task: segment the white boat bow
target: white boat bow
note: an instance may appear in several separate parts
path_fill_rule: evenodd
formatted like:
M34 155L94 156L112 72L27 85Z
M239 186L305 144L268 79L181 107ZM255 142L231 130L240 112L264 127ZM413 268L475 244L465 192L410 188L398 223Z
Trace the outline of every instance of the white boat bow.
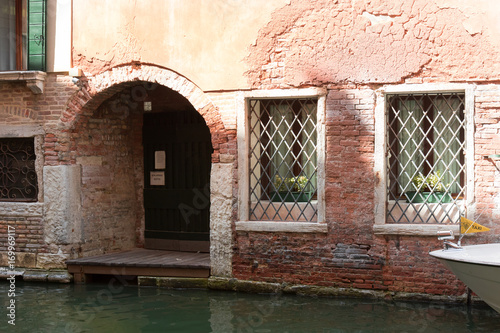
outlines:
M500 244L484 244L476 245L464 246L458 249L454 248L433 251L429 254L442 262L463 282L491 307L500 313Z

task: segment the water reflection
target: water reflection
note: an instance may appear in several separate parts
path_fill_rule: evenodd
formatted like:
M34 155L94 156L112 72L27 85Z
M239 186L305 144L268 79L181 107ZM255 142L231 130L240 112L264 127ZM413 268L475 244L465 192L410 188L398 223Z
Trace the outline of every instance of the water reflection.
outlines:
M8 323L5 314L0 322L0 332L159 332L318 332L322 333L407 332L500 332L500 315L487 307L476 306L468 310L466 306L436 304L329 298L317 298L281 295L257 295L201 290L171 290L131 286L125 287L119 284L83 285L24 284L17 281L16 296L16 323L15 330ZM9 301L7 297L8 283L0 283L1 309L6 309Z

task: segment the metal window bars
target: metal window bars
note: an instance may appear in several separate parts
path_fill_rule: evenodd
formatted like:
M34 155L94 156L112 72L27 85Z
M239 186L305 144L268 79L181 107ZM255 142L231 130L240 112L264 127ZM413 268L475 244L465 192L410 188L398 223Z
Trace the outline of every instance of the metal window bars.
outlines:
M33 201L37 201L38 197L38 189L37 176L35 168L35 159L34 138L5 138L0 140L0 201L23 201L28 202Z
M463 93L437 93L431 94L388 95L387 103L387 166L388 192L387 223L457 223L464 212L464 198L466 191L464 151L465 151L465 134L464 101L465 97Z
M308 98L302 99L249 99L249 131L250 135L249 152L250 171L249 176L250 186L249 190L250 198L249 220L289 221L317 221L317 203L316 199L317 185L317 99Z

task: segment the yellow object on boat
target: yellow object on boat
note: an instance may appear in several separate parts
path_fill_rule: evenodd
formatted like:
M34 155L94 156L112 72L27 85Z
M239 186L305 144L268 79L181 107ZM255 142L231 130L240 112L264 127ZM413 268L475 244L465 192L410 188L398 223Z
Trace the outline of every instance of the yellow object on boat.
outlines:
M462 234L467 233L473 233L480 232L489 231L490 229L479 224L473 221L467 219L463 217L461 217L461 232Z

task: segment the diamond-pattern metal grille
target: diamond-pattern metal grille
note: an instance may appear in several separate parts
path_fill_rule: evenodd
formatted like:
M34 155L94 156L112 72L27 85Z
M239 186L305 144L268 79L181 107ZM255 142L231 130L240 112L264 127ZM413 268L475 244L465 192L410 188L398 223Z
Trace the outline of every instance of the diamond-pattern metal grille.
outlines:
M457 223L464 210L463 204L466 191L464 151L465 143L464 93L439 94L388 95L387 147L388 155L388 198L387 223Z
M249 144L250 160L250 220L295 221L317 221L317 206L316 202L317 176L317 99L250 99L249 104L250 140Z

